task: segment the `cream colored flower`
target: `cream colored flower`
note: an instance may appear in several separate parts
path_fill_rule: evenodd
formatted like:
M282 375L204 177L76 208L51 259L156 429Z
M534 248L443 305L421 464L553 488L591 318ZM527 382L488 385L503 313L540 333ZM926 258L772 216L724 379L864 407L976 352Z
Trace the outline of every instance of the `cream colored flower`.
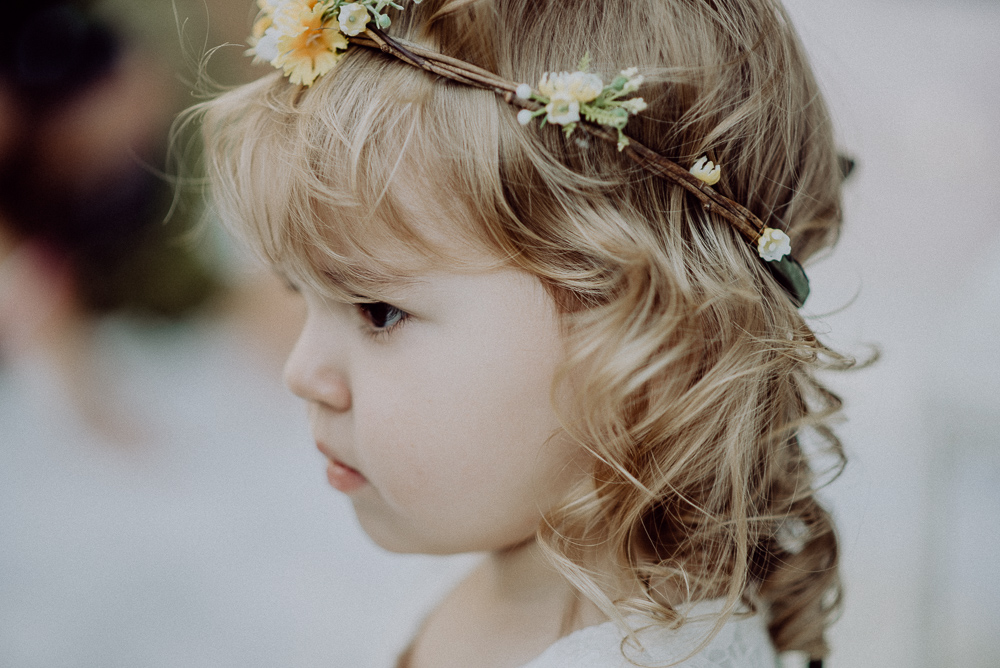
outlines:
M791 250L790 239L783 231L772 228L765 227L758 242L758 252L761 258L767 261L778 261L784 256L790 254Z
M548 72L543 74L539 82L538 90L543 95L550 98L554 95L565 86L562 82L563 77L567 76L567 73Z
M716 165L703 155L691 168L689 172L710 186L718 183L721 177L721 165Z
M566 92L577 101L583 103L590 102L597 98L603 90L604 85L601 79L597 76L593 74L582 72L575 72L568 75L565 81L566 85Z
M579 109L580 103L571 96L564 93L556 93L550 97L550 102L545 108L547 122L562 125L567 125L571 123L575 123L580 120Z
M325 5L315 0L291 0L279 8L275 18L275 25L279 33L277 44L278 56L271 61L274 66L282 68L292 84L310 85L320 76L333 69L341 55L338 51L346 49L348 45L346 37L330 22L324 22L323 16Z
M365 31L369 19L369 14L366 8L362 5L358 3L350 3L341 6L338 18L341 32L348 36L355 36Z
M553 98L557 96L567 96L580 103L587 103L597 98L603 90L604 86L600 78L595 75L583 72L550 72L543 74L539 84L539 92L546 97Z

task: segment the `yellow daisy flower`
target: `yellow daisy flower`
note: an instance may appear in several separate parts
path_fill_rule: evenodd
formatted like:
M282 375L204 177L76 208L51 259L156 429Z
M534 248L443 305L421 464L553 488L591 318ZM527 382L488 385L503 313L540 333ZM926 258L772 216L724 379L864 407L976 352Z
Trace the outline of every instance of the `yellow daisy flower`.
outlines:
M277 44L279 54L272 63L277 67L281 67L291 83L309 86L320 76L332 70L341 56L340 52L348 47L347 38L340 32L335 21L324 22L323 16L325 5L317 0L293 0L280 9L275 21L280 33Z

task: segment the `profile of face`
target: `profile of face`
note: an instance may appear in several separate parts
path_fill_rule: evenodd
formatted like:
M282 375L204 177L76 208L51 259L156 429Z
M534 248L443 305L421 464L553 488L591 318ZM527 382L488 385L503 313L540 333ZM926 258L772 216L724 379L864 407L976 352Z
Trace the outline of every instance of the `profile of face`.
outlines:
M580 449L561 432L551 398L554 376L564 354L556 303L537 277L513 267L498 267L492 258L463 257L461 269L437 264L409 273L406 283L361 297L372 303L347 304L303 288L307 311L306 323L285 367L286 384L307 402L316 447L327 457L329 483L349 496L363 529L381 546L392 551L438 554L497 550L519 544L533 535L543 514L586 469Z

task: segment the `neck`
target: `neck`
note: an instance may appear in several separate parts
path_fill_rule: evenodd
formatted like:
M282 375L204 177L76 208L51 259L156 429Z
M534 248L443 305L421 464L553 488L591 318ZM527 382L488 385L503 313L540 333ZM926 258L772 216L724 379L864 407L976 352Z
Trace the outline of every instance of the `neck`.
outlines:
M562 573L550 563L536 539L533 537L523 543L492 553L483 565L484 584L490 588L492 599L501 605L536 611L548 618L562 620L560 636L578 629L606 621L607 617L591 602L579 595Z
M491 553L485 565L489 574L492 587L497 598L514 601L535 599L554 593L563 587L557 572L547 563L536 540L533 537L525 542Z
M482 668L509 668L523 665L539 655L550 645L574 630L606 621L606 617L593 605L577 596L571 585L547 560L537 542L533 538L520 544L491 553L478 568L463 581L428 618L410 650L400 665L410 668L443 668L475 666Z

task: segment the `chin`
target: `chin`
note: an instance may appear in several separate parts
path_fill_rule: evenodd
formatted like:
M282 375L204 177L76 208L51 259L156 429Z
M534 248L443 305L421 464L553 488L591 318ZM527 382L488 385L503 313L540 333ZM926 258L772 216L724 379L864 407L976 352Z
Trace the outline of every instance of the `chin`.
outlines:
M430 554L441 555L457 553L456 551L445 549L431 541L428 534L420 535L415 531L403 529L393 525L393 523L364 512L359 512L355 504L355 514L362 529L374 543L386 551L399 554Z
M373 542L386 551L398 554L418 554L444 556L469 553L492 552L515 549L533 541L536 536L534 529L518 536L480 536L476 539L462 540L450 535L447 539L435 540L435 535L430 531L422 531L412 528L400 528L356 512L360 526Z

